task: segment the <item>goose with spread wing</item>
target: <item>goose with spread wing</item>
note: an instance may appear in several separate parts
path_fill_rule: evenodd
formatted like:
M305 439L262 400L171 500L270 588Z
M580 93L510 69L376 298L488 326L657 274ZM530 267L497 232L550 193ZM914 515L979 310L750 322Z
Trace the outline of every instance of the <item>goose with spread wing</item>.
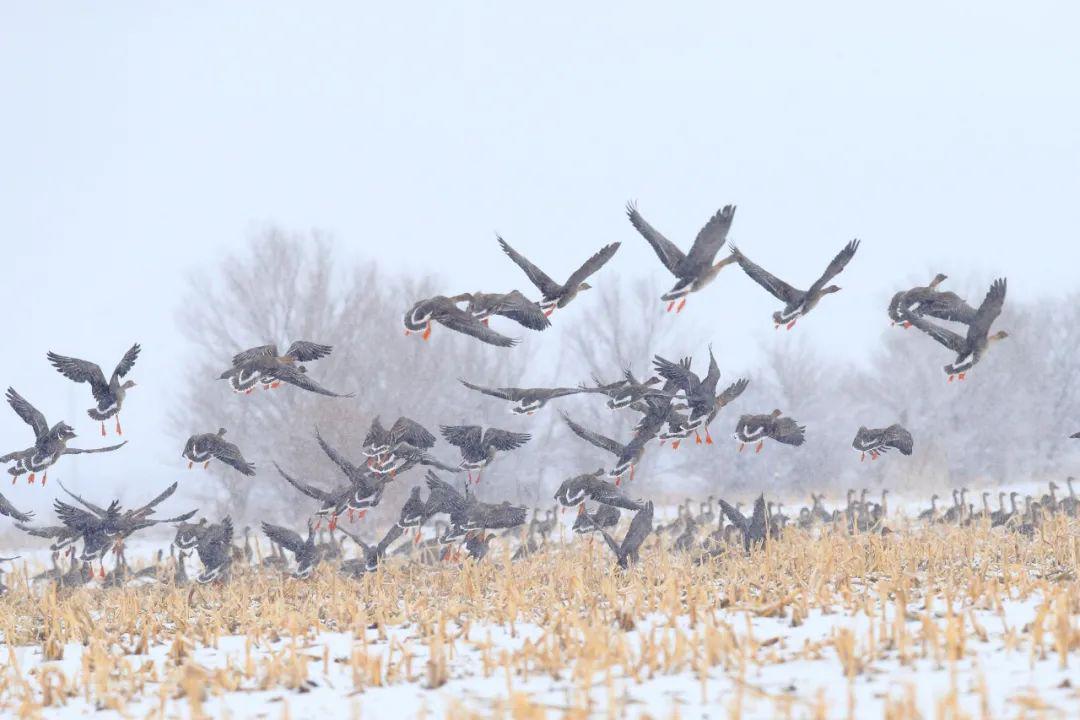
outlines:
M616 556L617 563L620 568L627 569L631 563L635 563L639 560L641 546L653 530L653 523L654 507L652 501L647 501L643 509L636 512L621 543L617 543L605 529L597 528L603 537L606 543Z
M358 510L362 519L367 509L377 506L381 500L386 485L394 476L379 475L366 465L362 466L357 465L346 458L342 454L323 439L317 427L316 430L316 439L320 447L328 457L342 472L346 476L353 488L353 492L348 504L349 509Z
M205 470L208 467L211 459L216 459L247 476L255 476L255 467L253 463L246 461L237 445L224 439L226 428L220 428L216 433L209 433L195 434L189 437L182 451L182 457L188 460L188 469L192 468L195 463L202 463Z
M495 315L507 318L529 329L539 331L547 329L550 325L548 317L536 302L530 300L519 291L514 290L508 293L485 293L481 292L461 293L449 299L456 303L467 303L466 311L485 326L489 325L490 318Z
M667 310L680 312L685 305L687 296L691 293L701 290L714 280L721 269L734 261L732 256L714 263L715 256L725 243L734 217L735 205L727 205L714 214L699 232L689 252L685 253L648 223L641 215L634 204L627 204L627 213L631 223L648 242L664 265L677 279L675 286L660 298L667 304Z
M605 245L569 276L565 283L560 285L524 256L513 248L501 237L497 237L500 246L510 259L521 268L541 293L542 298L539 305L545 315L550 316L555 310L564 308L582 291L591 289L591 285L585 281L604 266L613 256L620 246L618 242Z
M550 400L571 395L585 393L603 393L602 389L581 387L573 388L523 388L513 387L491 388L473 384L463 379L458 379L465 387L489 396L515 403L511 409L514 414L523 415L531 415L546 405Z
M719 368L710 345L709 350L709 366L706 376L702 378L692 371L686 362L674 363L657 355L654 360L654 366L660 376L673 383L682 394L690 413L686 420L682 431L695 433L697 443L701 444L700 430L704 429L706 445L713 443L708 427L721 409L741 395L748 385L749 380L741 379L730 385L718 395L716 391L720 376Z
M659 377L654 376L639 382L630 368L625 368L624 373L624 379L610 383L606 383L594 376L593 379L596 385L592 387L584 385L580 386L586 391L599 393L608 396L607 407L614 410L628 407L642 400L646 397L661 392L654 387L662 381Z
M899 324L905 329L911 328L910 316L927 316L943 320L969 324L973 321L977 311L955 293L938 291L938 287L948 276L938 273L931 281L929 285L916 287L909 290L896 293L890 302L888 309L888 314L893 325Z
M388 431L381 423L380 419L377 415L372 421L362 445L362 453L369 458L377 458L391 453L398 444L405 443L421 450L427 450L433 447L436 441L435 436L419 423L405 416L399 417Z
M621 485L622 474L629 473L632 481L635 467L644 453L647 443L656 436L659 431L659 427L653 428L651 421L646 427L639 428L629 443L624 444L588 429L573 421L566 413L562 413L563 418L569 428L579 437L593 445L610 453L616 457L615 463L608 475L615 478L616 485Z
M943 367L950 383L955 379L964 380L968 371L981 360L994 342L1008 337L1008 333L1002 330L990 335L991 327L1002 311L1007 289L1007 281L1002 277L993 282L968 329L966 335L962 336L926 319L916 316L910 318L913 325L956 354L956 359Z
M34 445L24 450L10 452L0 457L0 463L14 463L7 471L12 477L12 484L21 474L29 473L28 482L33 483L37 472L42 472L42 487L47 481L47 469L54 464L64 455L110 452L121 448L126 442L94 449L80 449L67 447L67 442L76 437L74 430L66 422L58 422L50 428L43 414L12 388L8 387L6 395L8 403L20 418L31 427L35 436Z
M773 317L776 329L785 324L789 331L798 319L809 313L825 295L837 292L842 288L834 284L825 285L831 280L841 273L857 251L860 241L856 239L848 243L831 261L823 274L806 291L797 289L776 277L748 259L738 248L732 248L732 256L748 276L784 304L783 310L774 312Z
M485 343L499 347L511 347L517 344L518 340L504 335L490 328L467 311L458 307L452 298L440 295L417 302L405 313L403 320L406 336L416 333L421 335L424 340L429 340L432 323L438 323L449 329L475 338Z
M860 427L852 444L853 449L860 454L860 461L864 460L868 453L873 461L891 449L897 449L902 455L910 456L913 451L913 439L911 433L899 424L894 424L884 428L871 429L864 426Z
M349 509L356 487L352 484L338 486L329 491L299 480L283 470L275 461L274 466L286 481L302 494L319 502L321 506L313 513L317 516L329 516L329 527L333 530L336 526L336 518Z
M617 526L621 516L620 508L613 505L599 504L595 512L589 513L583 502L578 507L578 513L572 526L572 532L583 535L598 532L602 529L613 528Z
M601 468L594 472L580 475L565 480L555 493L554 498L565 507L584 504L586 499L594 501L599 503L633 511L641 510L644 506L640 500L632 500L620 487L602 478L605 471Z
M307 523L308 533L306 539L291 529L265 522L262 523L263 532L271 541L293 554L296 566L292 576L298 579L305 579L309 577L322 559L322 554L316 545L316 532L314 522L309 519Z
M101 435L106 436L105 420L116 417L115 430L117 435L122 435L119 414L128 390L136 385L134 380L120 381L130 372L141 350L140 345L136 343L126 352L107 381L100 366L92 362L49 352L46 359L63 375L70 380L80 383L89 383L96 406L86 411L92 419L101 422Z
M277 344L272 344L251 348L233 356L231 367L220 375L220 379L228 380L234 392L249 394L258 384L265 389L274 389L285 383L318 394L331 397L352 397L353 393L342 394L326 389L307 375L307 367L302 364L324 358L332 352L332 346L305 341L294 341L284 355L279 354Z
M343 562L339 568L340 572L351 577L358 578L367 573L376 571L379 564L385 556L389 547L403 534L403 529L397 525L392 525L377 544L370 545L357 535L345 528L341 528L342 532L358 546L362 553L362 557Z
M524 446L531 438L530 434L513 432L496 428L484 429L479 425L444 426L440 427L443 436L450 444L459 448L462 457L460 468L468 471L470 482L472 478L472 470L478 470L476 481L479 482L481 471L494 460L498 452L508 452Z
M761 452L766 438L772 439L780 443L798 447L805 442L805 426L800 425L790 417L781 417L781 410L775 410L771 413L756 415L747 414L740 417L734 435L735 440L740 443L739 448L740 453L746 445L756 443L755 452Z

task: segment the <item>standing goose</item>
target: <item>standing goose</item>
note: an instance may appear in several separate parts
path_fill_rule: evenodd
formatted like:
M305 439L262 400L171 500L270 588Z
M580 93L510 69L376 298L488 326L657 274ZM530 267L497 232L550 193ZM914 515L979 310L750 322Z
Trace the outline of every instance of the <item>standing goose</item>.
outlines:
M306 367L300 363L314 361L328 356L332 350L332 346L303 341L292 342L284 356L279 354L277 345L271 344L248 349L233 356L231 367L220 375L220 379L227 379L234 391L248 394L259 384L268 389L278 388L282 382L319 394L335 397L351 397L351 394L343 395L328 390L317 383L308 376Z
M561 484L554 497L563 507L581 506L589 499L604 505L637 511L645 507L641 502L630 499L621 488L603 479L604 470L601 468L593 473L585 474L567 479Z
M101 368L97 364L84 360L59 355L52 352L47 353L47 359L65 377L75 382L81 383L86 382L90 384L93 397L97 404L86 412L93 419L101 422L101 435L106 436L105 420L116 416L115 430L118 435L122 435L119 414L128 389L136 386L134 380L120 381L132 368L141 349L137 342L125 354L107 382Z
M432 322L439 323L451 330L474 337L488 344L500 347L511 347L516 345L519 341L492 330L470 313L456 306L452 298L444 296L435 296L415 303L405 314L403 320L406 336L417 332L425 340L429 340Z
M281 526L263 522L262 527L264 533L272 542L293 553L296 565L293 577L300 579L307 579L321 560L321 554L316 546L316 534L313 521L309 520L307 524L308 534L306 539L302 538L299 534L292 530Z
M639 559L640 548L653 529L653 516L654 508L653 503L650 501L645 504L644 508L635 514L621 543L616 543L612 537L602 528L598 528L606 543L616 556L618 566L626 570L631 563L636 563Z
M237 445L225 440L224 436L226 432L226 428L219 428L218 432L192 435L187 441L182 452L182 457L188 460L188 470L196 463L202 463L205 470L211 459L216 459L228 465L244 475L249 476L255 476L255 465L244 459Z
M391 453L399 444L404 443L421 450L427 450L433 447L436 441L436 437L419 423L405 416L400 416L388 431L382 425L378 416L374 418L363 441L362 452L366 457L377 458Z
M497 452L507 452L521 447L531 439L531 435L526 433L518 433L490 427L486 431L476 424L467 426L441 426L442 435L450 444L459 448L462 458L460 469L468 470L470 482L472 478L472 470L478 470L476 482L480 481L480 472L494 460Z
M938 291L937 288L948 276L938 273L928 286L921 286L896 293L891 300L888 310L888 314L894 325L899 324L905 329L911 327L910 317L914 315L919 317L926 316L970 325L975 317L977 311L955 293Z
M991 326L1001 313L1006 295L1007 283L1003 277L993 282L968 329L966 336L962 336L937 324L916 316L910 318L913 325L925 332L942 345L956 353L957 358L943 367L951 383L956 378L964 380L968 371L979 362L994 342L1008 337L1008 333L1002 330L990 336Z
M0 515L11 517L15 522L29 522L35 514L31 511L23 512L17 509L0 493Z
M739 442L740 453L747 444L757 443L755 452L761 452L765 438L770 438L778 442L794 446L801 446L805 440L805 428L789 417L781 417L781 410L775 410L771 413L759 415L744 415L740 417L734 435L735 440Z
M496 236L502 249L524 272L541 293L542 297L539 305L545 315L549 316L557 309L565 308L577 295L580 291L591 289L590 284L584 281L604 266L620 247L620 242L612 243L603 247L592 256L567 279L566 283L560 285L512 247L501 237Z
M6 394L8 403L20 418L31 427L35 436L35 444L24 450L11 452L0 457L0 463L15 463L7 471L12 477L12 485L21 474L29 473L28 482L33 484L36 472L43 472L42 487L47 481L47 469L54 464L64 455L107 452L114 451L125 445L127 441L114 445L92 449L67 448L67 442L77 436L74 430L64 422L59 422L50 428L43 414L34 407L13 389L9 387Z
M913 451L913 439L911 433L897 423L888 427L879 429L870 429L864 426L860 427L852 444L853 449L861 454L860 461L864 460L868 453L874 461L890 448L898 450L903 455L910 456Z
M751 261L737 248L732 248L732 255L749 277L786 305L781 311L774 312L773 317L776 329L785 324L789 331L798 319L809 313L826 294L838 292L840 287L826 284L840 273L853 257L860 244L860 240L852 240L837 254L820 277L805 291L797 289L769 273Z
M688 295L706 287L724 267L734 261L732 256L713 264L715 257L725 242L733 220L735 205L726 205L713 216L699 232L689 252L685 254L673 243L652 227L640 214L634 204L630 202L627 206L627 214L632 224L647 241L665 266L677 279L675 286L660 299L667 304L667 310L679 312L683 309Z
M515 403L511 410L514 414L531 415L543 407L552 399L583 393L603 393L602 389L581 387L575 388L518 388L514 387L490 388L473 384L463 379L458 379L465 387L483 394Z
M467 302L466 311L484 325L488 327L490 316L497 315L510 319L522 326L532 330L541 331L546 329L551 325L547 315L536 302L530 300L517 290L506 293L461 293L449 299L456 303Z

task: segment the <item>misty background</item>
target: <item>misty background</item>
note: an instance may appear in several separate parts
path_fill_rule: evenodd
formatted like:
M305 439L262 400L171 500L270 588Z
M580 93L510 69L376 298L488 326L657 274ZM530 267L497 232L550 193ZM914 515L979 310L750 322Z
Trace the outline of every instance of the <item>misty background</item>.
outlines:
M624 440L636 417L610 414L596 397L567 398L526 419L456 384L577 384L596 372L612 380L625 362L644 375L652 355L694 355L700 369L711 342L726 382L749 376L750 389L715 420L713 447L651 445L634 481L645 496L861 487L924 490L1063 476L1080 458L1065 438L1080 428L1078 263L1072 207L1080 189L1080 50L1073 38L1080 10L1068 3L956 5L913 3L891 10L850 3L666 9L645 3L545 5L542 13L493 3L295 6L262 2L177 6L125 3L89 8L47 3L0 8L0 237L6 351L0 355L0 384L14 386L53 421L72 422L80 448L105 443L88 417L89 389L66 381L44 361L47 350L94 360L108 373L133 341L143 344L122 418L128 446L113 454L62 459L46 486L3 486L13 504L45 513L61 479L93 498L145 499L173 480L204 509L298 521L310 507L273 472L272 460L318 484L338 479L310 437L315 423L338 447L355 456L370 418L407 414L428 424L478 422L534 433L532 444L497 461L484 476L480 497L546 503L560 479L610 463L558 424L557 409ZM622 212L631 198L652 224L685 249L707 217L728 202L739 205L730 238L760 265L804 288L850 238L864 241L833 294L790 332L772 330L773 299L733 267L673 317L657 299L673 280ZM401 334L400 316L413 301L435 292L534 290L494 242L496 231L559 281L608 241L624 244L583 295L539 335L493 320L524 343L511 351L486 347L437 327L429 344ZM962 384L944 383L948 352L917 332L890 328L884 309L893 291L926 282L938 271L951 275L947 285L977 305L994 277L1008 276L1010 292L998 326L1011 334ZM357 397L338 401L287 389L236 397L216 378L240 348L299 339L331 343L335 354L310 366L313 378ZM739 455L729 438L738 414L776 407L807 425L807 445ZM223 426L260 470L255 479L187 469L179 454L187 435ZM916 455L860 464L849 446L858 425L883 426L900 420L915 434ZM29 429L6 407L0 409L3 452L30 445ZM399 482L398 495L423 476L418 471ZM434 452L445 461L458 455L442 442ZM389 495L379 513L396 514L396 498Z

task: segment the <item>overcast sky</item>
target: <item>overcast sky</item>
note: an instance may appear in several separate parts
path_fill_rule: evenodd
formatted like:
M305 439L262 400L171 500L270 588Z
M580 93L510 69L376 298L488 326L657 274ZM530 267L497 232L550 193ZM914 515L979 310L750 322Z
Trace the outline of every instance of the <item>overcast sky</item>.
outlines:
M447 290L524 288L524 279L496 248L495 230L558 277L605 242L624 241L609 272L672 280L624 217L623 205L632 198L654 226L685 247L708 216L729 201L739 207L731 236L750 257L797 286L807 286L850 238L864 242L833 296L795 329L828 352L863 362L886 323L883 308L893 290L943 270L976 302L995 275L1008 275L1010 301L1057 295L1077 287L1076 206L1080 191L1079 7L1074 3L903 3L889 10L870 3L700 3L677 10L655 3L290 3L254 3L5 3L0 10L0 234L6 350L0 356L0 384L15 386L54 421L74 422L84 446L101 441L85 412L89 392L60 378L44 360L47 349L97 360L110 368L134 340L145 346L123 417L131 445L116 455L66 459L54 475L106 484L133 473L153 487L173 478L183 439L166 436L169 386L182 376L186 351L173 323L189 272L217 261L268 224L329 231L349 253L445 277ZM769 322L777 303L730 268L684 312L704 324L726 365L742 370L759 342L783 342ZM28 427L3 407L0 417L2 451L29 445ZM51 494L22 486L3 490L18 505L45 507Z

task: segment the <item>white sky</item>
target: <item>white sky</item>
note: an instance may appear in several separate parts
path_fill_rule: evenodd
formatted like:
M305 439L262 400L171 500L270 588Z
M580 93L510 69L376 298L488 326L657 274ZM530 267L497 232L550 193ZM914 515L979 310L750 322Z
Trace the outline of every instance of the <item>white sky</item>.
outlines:
M655 226L684 247L711 213L728 201L740 205L731 237L754 259L799 287L808 284L849 238L860 237L864 245L839 282L844 288L797 328L827 351L859 361L878 339L892 290L942 269L958 279L953 288L981 295L992 276L1008 274L1010 300L1056 295L1075 288L1078 257L1073 209L1080 194L1079 6L1074 3L904 3L891 10L868 3L701 3L676 11L654 2L509 4L501 3L260 3L6 3L0 9L0 236L5 280L0 285L7 345L0 357L0 383L14 385L54 421L74 421L83 445L100 442L85 411L88 392L61 379L43 359L49 348L112 365L135 339L145 346L124 420L132 445L111 457L65 459L56 476L108 484L133 472L155 487L172 478L183 438L166 437L169 386L182 376L185 349L173 326L188 272L216 261L270 222L293 230L323 229L356 254L447 276L447 290L524 288L524 277L497 251L494 230L557 276L605 242L623 240L610 272L669 276L622 214L629 198ZM711 339L732 365L750 363L756 341L776 342L769 319L777 303L731 268L685 310L714 333ZM5 451L29 444L29 430L4 407L0 412L0 443ZM21 487L2 489L17 505L44 507L51 494Z

